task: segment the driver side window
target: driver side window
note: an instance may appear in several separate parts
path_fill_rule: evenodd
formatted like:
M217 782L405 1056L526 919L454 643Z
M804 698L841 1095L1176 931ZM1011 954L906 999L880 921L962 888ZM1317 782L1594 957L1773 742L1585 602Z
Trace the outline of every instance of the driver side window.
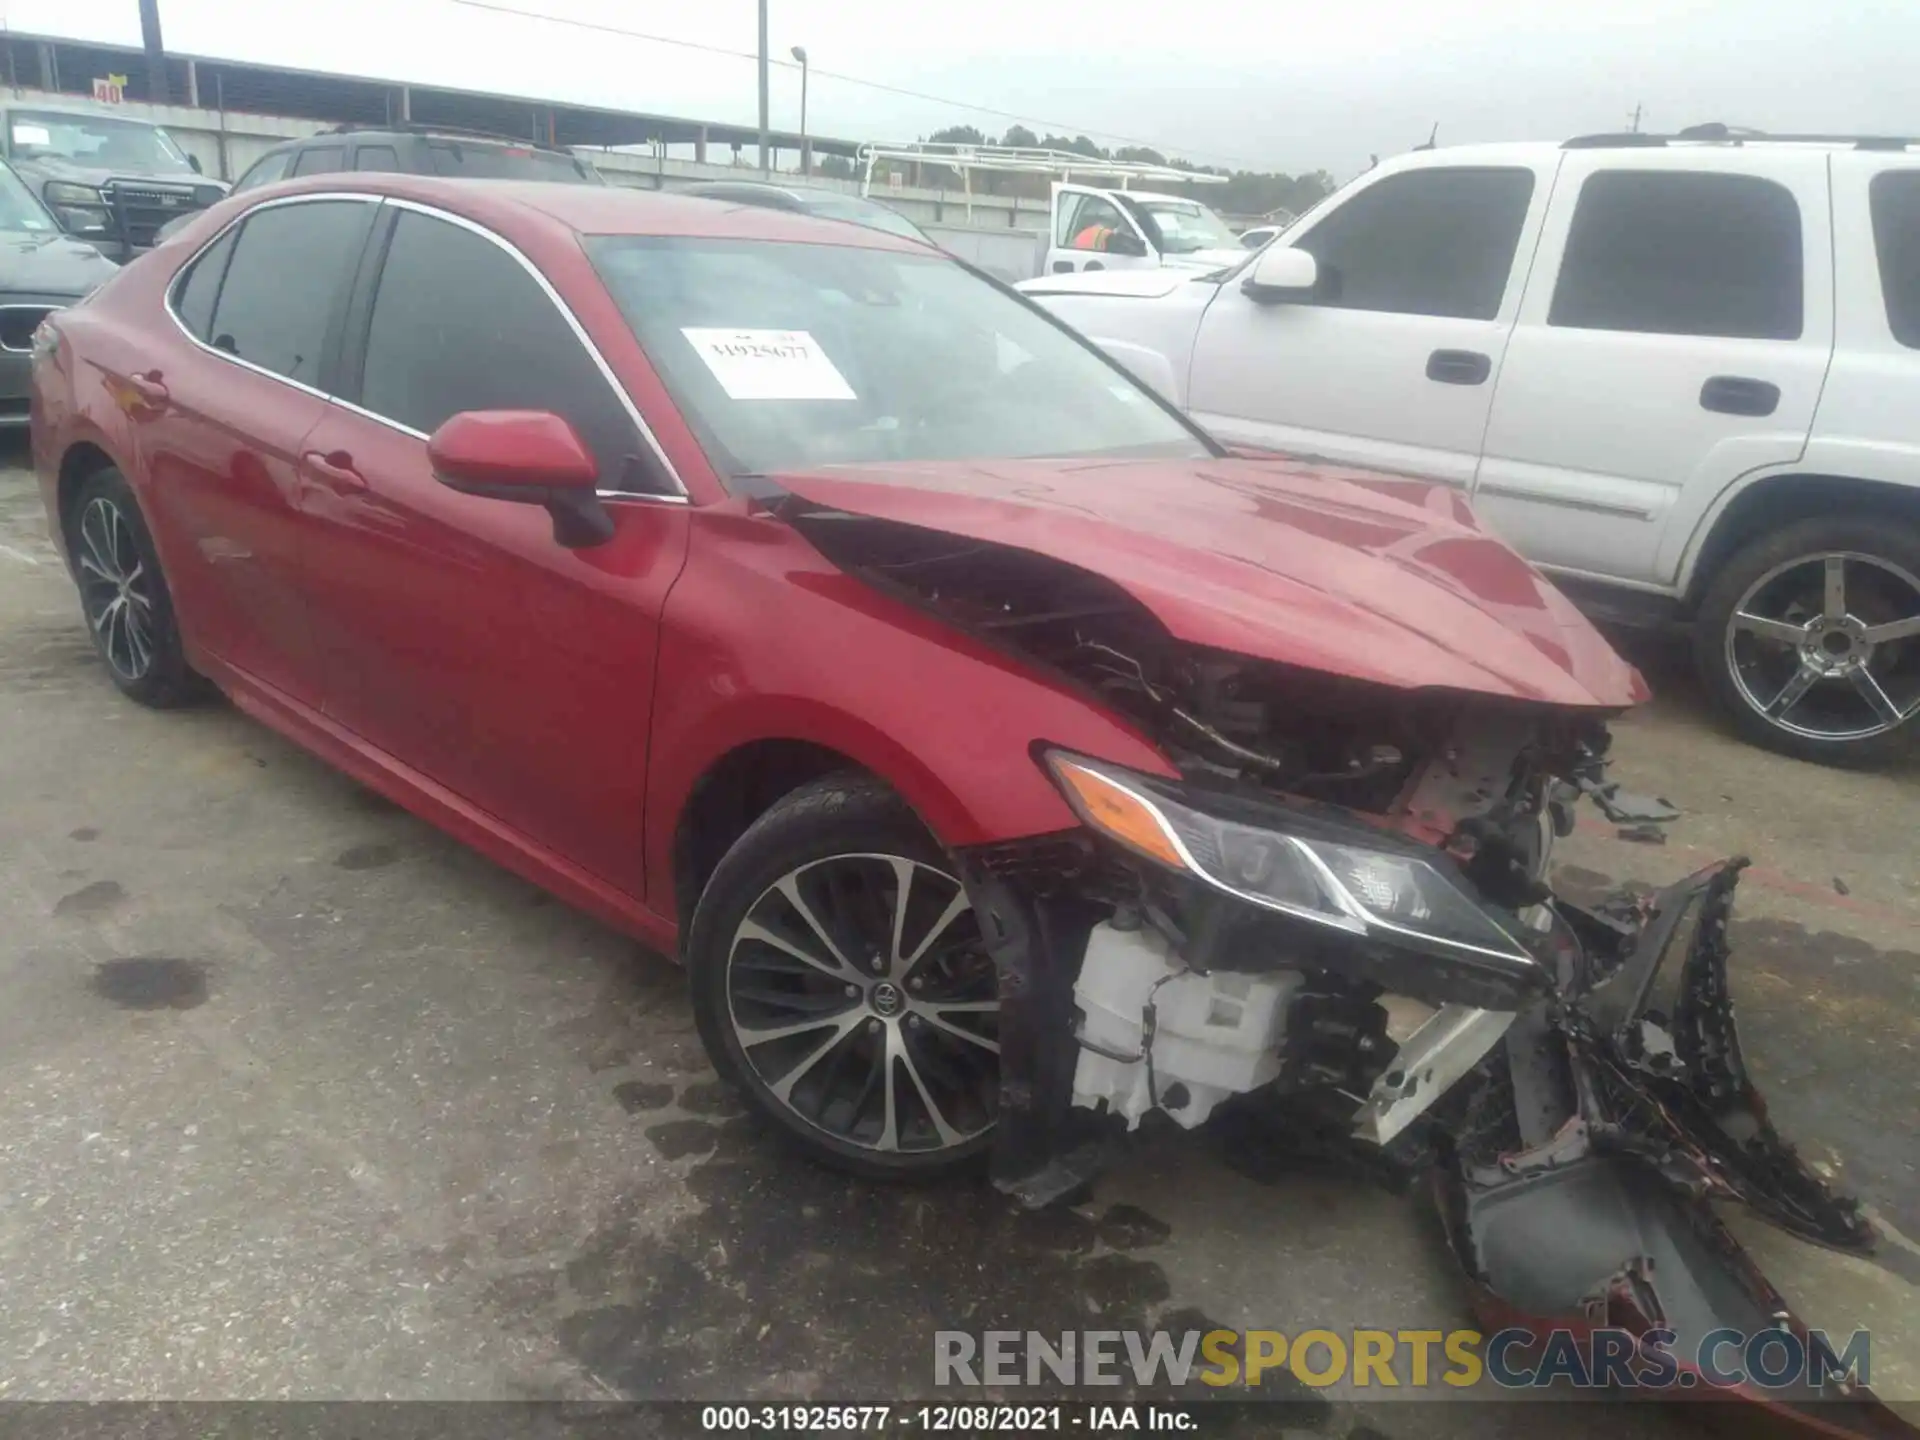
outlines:
M646 489L640 469L629 461L642 444L625 408L553 301L507 249L485 235L428 215L401 211L389 242L369 319L356 404L425 436L456 412L513 409L552 411L568 420L596 459L604 489Z
M1076 197L1078 204L1062 211L1062 232L1056 242L1065 248L1085 251L1104 252L1112 249L1114 236L1128 231L1127 222L1115 205L1098 196L1085 195Z
M1326 306L1419 315L1488 320L1496 317L1508 282L1534 186L1532 170L1512 168L1434 168L1386 177L1336 208L1294 243L1314 256L1321 274L1315 301Z

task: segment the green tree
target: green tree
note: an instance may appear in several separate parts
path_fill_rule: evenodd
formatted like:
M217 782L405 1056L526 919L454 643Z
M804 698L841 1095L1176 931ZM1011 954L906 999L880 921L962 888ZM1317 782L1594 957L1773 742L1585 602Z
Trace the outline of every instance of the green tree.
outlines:
M1009 127L1002 137L1000 143L1009 147L1031 148L1039 146L1040 141L1034 132L1023 125L1016 124Z
M990 143L980 130L970 125L957 125L938 130L928 137L928 143L979 145Z

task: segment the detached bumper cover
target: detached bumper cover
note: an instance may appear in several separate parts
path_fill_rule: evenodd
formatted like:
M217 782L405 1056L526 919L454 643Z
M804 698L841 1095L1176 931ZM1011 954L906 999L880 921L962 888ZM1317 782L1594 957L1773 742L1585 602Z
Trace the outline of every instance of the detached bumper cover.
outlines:
M1674 1333L1667 1347L1683 1372L1715 1330L1808 1332L1714 1214L1711 1202L1734 1199L1797 1236L1848 1250L1870 1250L1875 1231L1854 1202L1832 1194L1771 1125L1742 1058L1727 984L1728 924L1735 885L1746 861L1735 859L1701 872L1639 906L1587 912L1564 904L1559 995L1520 1016L1505 1039L1505 1065L1492 1064L1452 1138L1437 1186L1451 1244L1467 1273L1479 1318L1488 1327L1583 1333L1599 1327ZM1861 1387L1838 1377L1781 1388L1716 1390L1682 1376L1684 1394L1750 1400L1781 1420L1831 1434L1910 1437L1914 1431ZM1668 963L1688 920L1695 924L1676 973Z

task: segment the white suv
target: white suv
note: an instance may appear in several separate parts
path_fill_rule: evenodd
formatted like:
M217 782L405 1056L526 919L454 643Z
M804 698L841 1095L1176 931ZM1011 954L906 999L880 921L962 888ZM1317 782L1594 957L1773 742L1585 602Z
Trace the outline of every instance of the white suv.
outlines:
M1875 760L1902 746L1920 709L1920 141L1748 135L1712 125L1668 137L1626 135L1418 152L1380 164L1234 268L1194 278L1174 272L1044 276L1019 287L1091 338L1230 444L1302 452L1440 480L1469 494L1483 520L1603 615L1690 620L1702 670L1716 698L1752 739L1814 760Z

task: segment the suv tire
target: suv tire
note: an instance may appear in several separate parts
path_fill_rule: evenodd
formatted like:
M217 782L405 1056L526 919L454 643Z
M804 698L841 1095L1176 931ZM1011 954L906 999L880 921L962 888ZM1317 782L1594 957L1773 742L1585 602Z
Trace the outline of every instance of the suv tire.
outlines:
M792 791L759 817L717 865L693 916L686 952L696 1020L708 1054L719 1071L777 1131L815 1161L869 1178L930 1180L977 1168L990 1147L998 1092L997 978L954 863L900 798L874 778L837 773Z
M1746 544L1713 576L1695 622L1695 657L1706 687L1743 735L1764 746L1820 764L1862 765L1882 762L1907 750L1920 709L1920 528L1899 520L1853 516L1808 518Z

